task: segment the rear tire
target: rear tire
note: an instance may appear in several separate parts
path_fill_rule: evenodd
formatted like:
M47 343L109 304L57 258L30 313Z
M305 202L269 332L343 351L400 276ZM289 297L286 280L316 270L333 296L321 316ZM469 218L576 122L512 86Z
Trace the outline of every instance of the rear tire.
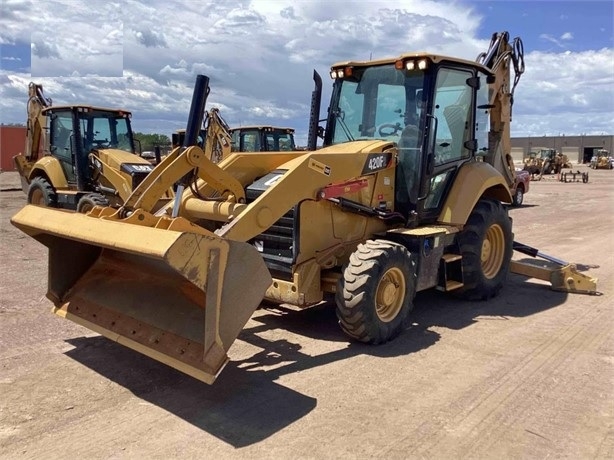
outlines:
M413 307L413 301L416 290L416 260L405 247L385 240L369 240L357 247L344 270L343 278L338 281L336 294L337 316L342 330L353 339L363 342L377 344L389 341L406 329L409 324L409 314Z
M461 298L471 300L485 300L497 295L503 286L509 271L512 254L513 235L511 221L506 210L499 201L484 199L478 202L471 214L465 227L460 234L458 238L462 260L463 279L464 284L463 288L453 292Z
M82 213L86 213L92 210L96 206L108 206L109 202L103 195L96 193L91 193L81 197L77 205L77 212Z
M53 207L53 208L57 207L57 193L51 184L44 177L36 177L31 182L28 189L27 200L28 203L40 206Z

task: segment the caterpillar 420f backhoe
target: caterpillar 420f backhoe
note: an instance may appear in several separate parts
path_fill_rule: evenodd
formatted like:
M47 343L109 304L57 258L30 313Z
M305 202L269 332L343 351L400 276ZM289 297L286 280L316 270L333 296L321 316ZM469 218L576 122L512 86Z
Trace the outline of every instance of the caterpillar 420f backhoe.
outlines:
M13 217L13 224L49 247L49 297L56 313L211 384L228 360L227 351L262 299L306 307L334 294L340 326L352 339L376 344L392 339L407 327L416 291L434 288L468 299L486 300L500 292L510 269L549 279L556 290L594 293L596 280L577 273L572 265L544 271L522 268L513 259L512 223L503 204L512 202L509 189L515 172L510 160L509 129L513 88L510 84L510 66L516 66L516 82L522 70L521 42L508 43L508 33L494 34L491 49L475 62L424 53L413 53L376 61L338 63L331 68L334 84L325 129L319 127L320 78L316 76L309 136L311 151L287 152L234 153L215 165L195 143L204 109L208 78L198 76L187 131L190 147L174 149L136 189L120 210L98 206L85 215L27 206ZM155 213L153 205L170 185L180 180L174 203ZM324 147L316 150L317 133L323 134ZM515 248L530 253L530 249L517 244Z
M39 205L87 212L97 205L119 206L131 193L133 189L153 168L147 161L137 155L130 121L131 113L125 110L96 107L85 105L64 106L52 105L52 100L44 96L42 85L30 83L29 90L26 147L24 153L14 156L14 162L21 177L22 187L30 203Z

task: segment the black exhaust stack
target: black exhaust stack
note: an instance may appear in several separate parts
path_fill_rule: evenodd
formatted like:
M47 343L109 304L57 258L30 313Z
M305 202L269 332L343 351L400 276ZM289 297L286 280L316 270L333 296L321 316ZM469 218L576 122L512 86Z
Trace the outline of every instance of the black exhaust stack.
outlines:
M203 123L205 106L208 95L210 91L209 84L209 77L202 75L197 75L186 129L186 133L183 145L184 148L195 145L197 145L199 132Z
M209 85L209 78L204 75L197 75L186 129L186 133L182 147L182 151L191 146L196 146L198 143L198 136L203 123L206 101L210 90ZM184 190L194 178L195 172L196 171L192 170L181 178L176 184L176 192L172 215L173 218L178 216L181 198ZM202 149L206 148L203 144Z
M314 69L313 78L315 83L315 87L312 93L308 136L307 149L310 151L315 151L317 147L317 140L320 128L319 125L319 120L321 104L322 84L322 80L319 74Z

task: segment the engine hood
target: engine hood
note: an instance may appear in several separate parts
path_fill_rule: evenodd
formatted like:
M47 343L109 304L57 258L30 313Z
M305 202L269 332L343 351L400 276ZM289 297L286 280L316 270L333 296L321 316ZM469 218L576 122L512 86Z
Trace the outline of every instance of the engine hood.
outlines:
M374 139L372 140L359 140L328 146L320 149L315 152L316 154L323 153L371 153L380 152L395 145L393 142L381 140L382 139Z
M100 158L100 160L112 167L119 170L122 164L137 164L150 165L149 161L146 160L135 154L119 149L114 149L104 149L94 150L93 153Z

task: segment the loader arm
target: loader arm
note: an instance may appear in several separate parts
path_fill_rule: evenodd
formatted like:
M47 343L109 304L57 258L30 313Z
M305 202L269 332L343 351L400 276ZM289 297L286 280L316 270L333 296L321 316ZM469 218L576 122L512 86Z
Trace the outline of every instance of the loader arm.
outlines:
M235 241L248 241L270 227L296 204L308 199L315 200L320 198L319 193L325 186L395 167L395 156L390 142L377 140L375 141L359 141L328 147L317 152L307 153L280 166L277 171L284 171L264 193L246 207L239 209L237 215L226 225L217 231L218 236ZM368 166L374 155L378 155L385 159L381 168L370 172Z
M113 168L94 153L90 153L90 164L94 165L100 175L106 179L119 197L123 201L127 200L131 193L132 186L119 172L119 171Z
M246 200L242 184L230 174L212 162L201 148L197 146L192 146L185 149L179 147L173 150L134 190L124 205L125 210L141 209L148 212L152 211L158 201L172 185L187 174L196 171L197 177L205 181L214 189L225 195L230 202L242 203Z

